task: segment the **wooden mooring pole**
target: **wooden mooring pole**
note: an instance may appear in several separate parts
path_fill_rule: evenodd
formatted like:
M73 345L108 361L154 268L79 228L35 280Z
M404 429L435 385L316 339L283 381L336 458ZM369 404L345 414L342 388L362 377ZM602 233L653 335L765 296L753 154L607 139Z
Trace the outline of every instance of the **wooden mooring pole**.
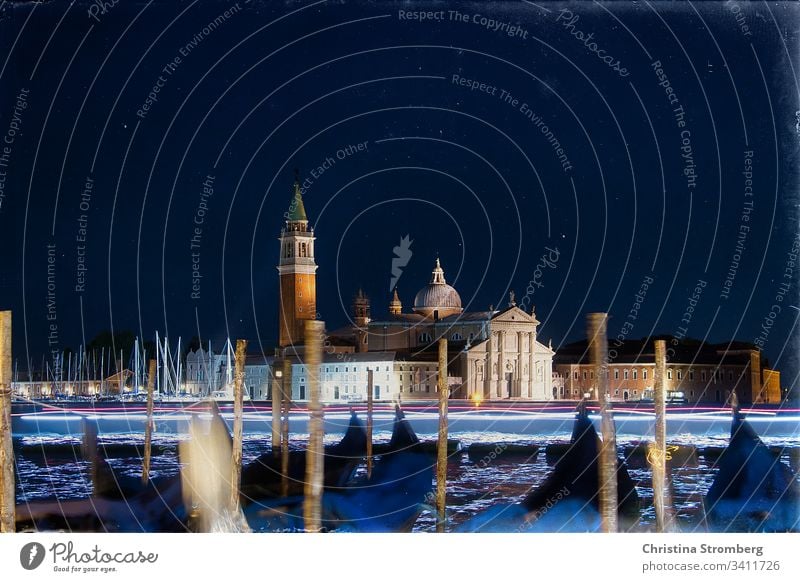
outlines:
M147 397L146 418L145 431L144 454L142 473L142 483L145 484L149 481L149 475L151 463L152 447L153 418L154 398L154 388L157 371L157 359L150 359L149 364L147 386Z
M90 463L90 479L92 483L94 493L97 494L101 485L99 482L100 456L98 442L98 425L96 420L90 420L84 416L81 421L82 430L81 453L84 460Z
M438 343L438 377L437 382L439 410L439 427L438 431L436 480L437 484L436 495L437 520L436 527L437 533L444 533L446 529L446 487L448 452L448 404L449 390L447 380L448 349L447 339L441 338Z
M660 533L671 531L671 518L669 510L669 492L666 474L666 462L667 458L666 443L666 424L665 409L666 403L665 384L666 362L666 340L655 340L655 367L654 390L655 426L655 442L651 444L648 453L648 460L651 464L654 501L654 505L656 516L656 530Z
M374 401L373 397L374 385L374 373L372 369L368 369L367 406L366 437L366 451L367 479L371 478L373 463L373 417Z
M0 311L0 533L15 533L15 482L11 419L12 383L12 311Z
M248 341L240 339L236 341L234 383L234 410L233 429L231 483L230 491L231 495L229 506L232 511L237 511L240 506L240 491L242 467L243 432L243 407L246 351Z
M282 365L281 393L282 399L281 434L281 497L287 497L289 485L288 477L289 457L289 415L291 407L292 387L292 364L290 360L284 358Z
M306 320L305 329L306 364L308 376L309 398L308 406L309 416L309 438L306 456L306 469L304 489L304 527L307 532L319 532L322 526L321 519L321 507L324 482L324 458L323 439L324 435L323 412L320 400L320 383L319 378L322 356L322 344L324 333L324 321Z
M271 392L271 412L272 416L271 429L271 445L273 456L279 456L281 449L281 436L282 394L281 383L283 372L274 365Z
M614 421L608 394L608 372L607 313L590 313L587 317L587 332L592 364L596 381L600 408L602 442L598 460L599 482L599 501L603 532L618 532L618 499L616 442Z

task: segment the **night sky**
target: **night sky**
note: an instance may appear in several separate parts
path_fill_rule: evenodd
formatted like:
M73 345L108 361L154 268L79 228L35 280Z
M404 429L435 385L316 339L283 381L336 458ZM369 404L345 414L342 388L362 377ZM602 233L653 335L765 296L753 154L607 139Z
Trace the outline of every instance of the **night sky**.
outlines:
M374 318L387 312L394 248L408 234L411 256L396 286L407 310L429 277L437 255L468 311L507 305L509 289L541 319L540 339L557 346L582 338L587 311L610 311L609 335L632 338L676 333L712 342L735 340L759 343L787 387L796 384L798 371L798 228L797 157L800 116L797 52L797 3L403 3L214 1L1 3L0 9L0 240L2 247L0 307L14 310L15 359L37 361L48 350L76 349L103 329L132 330L141 337L249 338L252 350L272 350L277 337L277 240L292 193L295 167L304 183L305 205L316 233L318 314L331 330L348 322L351 298L360 285L371 298Z

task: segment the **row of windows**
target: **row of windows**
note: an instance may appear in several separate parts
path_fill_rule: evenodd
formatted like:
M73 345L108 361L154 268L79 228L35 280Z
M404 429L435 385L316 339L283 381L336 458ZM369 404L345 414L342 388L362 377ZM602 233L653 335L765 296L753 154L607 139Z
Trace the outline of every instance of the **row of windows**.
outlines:
M582 396L582 392L576 389L572 389L570 394L573 396ZM720 390L715 390L715 396L718 401L721 397ZM690 389L689 394L689 398L692 399L695 397L695 391ZM560 395L565 397L565 391L564 387L560 387ZM632 390L632 395L638 395L638 391L636 389ZM620 390L616 389L614 393L615 396L619 396ZM642 395L643 399L648 392L643 390ZM668 392L668 395L673 394L682 394L679 392L675 393L673 392ZM700 393L705 395L705 390ZM570 391L567 390L566 392L568 395Z
M560 394L561 396L565 396L565 388L562 386L560 389ZM573 396L577 396L579 392L578 390L574 389L571 390ZM632 392L633 395L637 395L639 393L638 392L635 388ZM615 390L615 395L619 395L619 389Z
M418 339L419 343L430 343L433 339L430 333L426 332L419 333ZM464 336L460 332L455 332L451 335L450 339L454 341L459 341L464 339ZM469 333L468 337L471 342L474 338L474 333Z
M310 251L310 247L309 243L304 242L300 242L298 248L298 256L302 258L309 257L311 256ZM287 243L284 248L284 258L291 258L293 255L293 245Z
M344 372L350 372L352 367L352 372L356 373L357 372L366 373L367 369L371 369L369 368L364 368L360 369L355 366L344 366ZM323 372L329 373L333 372L336 373L340 372L340 366L324 366ZM380 366L376 366L371 368L374 372L380 372ZM391 368L387 365L388 366L384 366L384 371L389 372Z
M629 378L629 369L624 369L622 375L625 380L631 379L638 380L638 374L636 368L630 371L631 377ZM720 370L712 370L711 375L712 381L720 381L724 380L724 371ZM701 370L700 375L700 381L707 381L707 375L706 370ZM644 381L648 378L648 369L641 369L641 376ZM678 380L684 379L684 374L682 370L677 370L676 376ZM695 378L694 370L689 370L688 375L688 379L692 382ZM613 373L614 379L620 379L620 369L614 369ZM673 369L667 369L667 379L673 380ZM734 372L728 369L728 380L734 380ZM573 375L573 379L579 379L579 372L574 370ZM594 379L594 372L590 370L588 374L588 379ZM583 371L582 376L583 380L587 380L587 371Z

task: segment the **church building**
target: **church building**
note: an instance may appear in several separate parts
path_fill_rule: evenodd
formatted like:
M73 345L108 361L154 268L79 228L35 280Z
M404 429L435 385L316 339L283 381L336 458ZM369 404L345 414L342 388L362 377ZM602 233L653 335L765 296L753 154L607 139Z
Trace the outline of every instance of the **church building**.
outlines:
M331 332L332 336L344 339L349 337L359 352L394 352L410 365L416 362L435 362L438 356L437 342L441 338L448 339L449 363L448 368L449 382L454 397L480 399L505 399L509 398L543 400L553 399L552 370L553 349L537 341L538 322L533 312L528 313L517 305L512 291L507 307L500 310L464 311L459 293L447 283L441 261L437 258L429 282L416 293L411 312L405 312L398 291L394 291L387 314L382 318L372 319L369 299L359 290L353 304L353 325Z
M355 376L362 367L380 371L383 387L378 399L435 399L438 370L438 339L448 339L448 384L453 398L549 400L553 398L552 373L553 349L538 341L538 320L533 312L527 312L518 306L512 291L506 308L481 311L464 311L459 293L446 282L444 269L437 257L429 282L416 293L411 310L406 312L396 289L383 316L373 319L370 300L361 289L355 294L352 306L352 324L327 333L323 358L322 392L324 401L337 402L360 399L367 387L355 384ZM315 235L309 224L298 181L280 238L280 257L278 267L280 286L279 355L293 360L293 398L303 399L306 394L304 379L306 372L302 359L303 328L305 321L316 319L316 264L314 256Z

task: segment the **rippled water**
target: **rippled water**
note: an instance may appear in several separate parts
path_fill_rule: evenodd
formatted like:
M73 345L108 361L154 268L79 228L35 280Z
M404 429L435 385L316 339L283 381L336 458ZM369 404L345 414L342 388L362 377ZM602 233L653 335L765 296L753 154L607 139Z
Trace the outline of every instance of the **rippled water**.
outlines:
M545 448L547 444L568 442L564 435L534 438L530 435L485 432L452 434L465 448L474 442L509 442L539 445L539 452L527 461L483 458L478 462L471 462L465 452L448 464L448 506L450 526L455 526L493 505L520 501L530 489L542 483L552 468L546 459ZM92 493L89 464L81 459L80 439L66 436L26 437L17 440L17 502L57 498L62 500L86 498ZM710 487L716 473L713 457L706 458L701 452L704 447L725 447L727 439L716 436L701 436L685 434L669 439L672 444L694 444L699 450L695 459L684 466L673 466L670 473L673 487L672 498L678 524L684 530L690 531L702 523L702 499ZM138 435L104 435L98 443L107 447L112 455L116 451L122 453L119 457L110 456L109 462L119 473L136 477L141 474L141 459L138 453L144 440ZM655 519L652 503L651 473L643 456L633 455L627 459L630 474L636 485L642 508L641 519L631 527L631 531L650 531ZM160 452L152 457L152 475L157 476L172 476L180 471L177 449L181 436L175 434L155 435L153 445ZM244 440L243 462L248 463L269 449L269 434L247 434ZM414 531L435 531L435 518L430 512L424 512L415 524ZM795 439L764 437L765 445L792 447L800 445ZM617 439L620 450L637 443L639 439L622 437ZM59 454L44 456L39 444L49 447L57 446ZM387 430L375 434L375 442L387 442L391 434ZM291 444L292 448L304 447L304 435L296 435ZM342 435L328 434L326 444L336 443ZM797 458L784 454L781 461L787 464L796 463ZM434 440L434 434L419 434L423 440Z

